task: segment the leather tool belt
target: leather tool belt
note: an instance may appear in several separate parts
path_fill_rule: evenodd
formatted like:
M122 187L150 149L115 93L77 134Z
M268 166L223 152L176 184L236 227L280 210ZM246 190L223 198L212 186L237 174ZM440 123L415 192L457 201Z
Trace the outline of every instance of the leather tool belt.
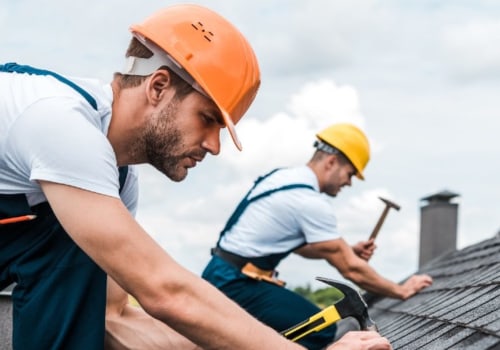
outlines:
M216 247L211 250L212 254L217 256L239 269L241 273L251 278L259 281L263 281L275 284L282 287L285 286L286 282L277 278L279 272L275 270L268 270L262 269L257 266L252 262L250 258L246 258L229 252L224 250L219 247Z

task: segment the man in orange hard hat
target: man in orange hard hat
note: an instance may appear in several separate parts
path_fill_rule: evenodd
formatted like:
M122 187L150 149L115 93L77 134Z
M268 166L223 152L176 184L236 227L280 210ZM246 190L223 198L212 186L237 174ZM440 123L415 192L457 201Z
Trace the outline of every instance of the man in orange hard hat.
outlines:
M310 259L323 259L335 268L346 278L370 292L401 299L406 299L431 283L432 279L426 275L415 275L400 285L385 279L366 263L373 253L375 246L373 240L349 246L340 235L335 215L326 196L336 196L344 186L350 186L353 175L364 180L363 172L370 158L369 142L364 132L353 124L338 122L317 133L314 153L308 163L300 166L276 169L258 178L227 222L214 249L212 258L201 275L260 320L277 330L286 330L320 311L318 307L296 293L284 287L284 283L276 278L276 266L292 252ZM337 337L335 324L300 340L308 349L322 349Z
M213 11L197 5L176 5L157 12L140 24L131 27L133 38L129 46L124 71L116 74L109 85L94 80L61 76L54 72L14 63L0 64L0 274L0 288L16 283L12 295L14 314L13 346L17 349L103 349L105 345L110 348L151 348L272 349L300 349L299 345L290 342L249 315L212 286L178 264L149 236L133 217L137 203L137 172L133 164L149 163L174 181L183 181L188 171L208 154L219 154L221 127L228 129L237 147L241 148L234 127L253 101L260 83L260 73L256 58L248 42L235 27ZM342 341L361 347L368 342L379 343L382 349L387 348L387 341L373 333L362 339L354 333ZM143 308L132 309L127 303L127 292L135 297Z

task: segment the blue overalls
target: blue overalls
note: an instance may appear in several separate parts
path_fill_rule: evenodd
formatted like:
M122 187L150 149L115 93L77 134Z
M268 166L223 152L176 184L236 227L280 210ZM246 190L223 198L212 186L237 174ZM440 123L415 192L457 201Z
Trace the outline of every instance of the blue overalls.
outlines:
M0 225L0 290L13 283L17 284L12 292L13 312L13 348L21 350L41 349L96 350L104 348L106 293L106 275L72 240L59 223L47 202L30 207L23 193L14 195L0 194L0 219L9 218L33 213L37 217L30 221ZM96 111L97 103L93 97L74 83L55 73L13 63L0 65L0 72L14 72L38 75L50 75L79 92ZM127 176L127 166L119 169L121 188Z
M281 260L300 247L295 247L289 251L266 256L249 258L240 256L220 248L219 243L222 238L237 222L247 207L254 202L280 191L304 188L315 190L312 186L305 184L291 184L267 191L249 199L251 193L259 183L279 169L275 169L269 173L260 177L255 181L253 186L239 204L227 222L219 237L216 247L212 249L212 258L202 273L202 277L211 283L260 321L280 332L285 330L307 319L314 314L320 311L318 307L298 294L276 284L255 280L240 272L242 268L248 261L263 270L274 270ZM297 342L311 350L318 350L324 348L333 341L336 331L335 323L317 333L312 333Z

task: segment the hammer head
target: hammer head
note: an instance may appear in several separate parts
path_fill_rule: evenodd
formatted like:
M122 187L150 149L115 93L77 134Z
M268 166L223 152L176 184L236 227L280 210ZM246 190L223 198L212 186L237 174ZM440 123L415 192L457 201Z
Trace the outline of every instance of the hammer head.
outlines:
M368 314L368 308L366 303L358 291L347 285L338 281L322 277L316 277L316 280L323 282L335 288L343 293L344 298L335 303L335 307L342 318L353 317L358 321L361 329L364 330L377 330L377 327Z
M383 201L387 206L395 209L398 211L400 210L400 206L393 202L387 199L380 197L378 198Z

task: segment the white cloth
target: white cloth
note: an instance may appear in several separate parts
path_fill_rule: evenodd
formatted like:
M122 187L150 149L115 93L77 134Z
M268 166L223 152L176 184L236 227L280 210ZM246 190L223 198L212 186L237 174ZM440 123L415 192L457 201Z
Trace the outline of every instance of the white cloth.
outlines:
M298 188L276 192L249 204L237 222L223 237L219 243L222 248L233 253L247 257L256 257L285 252L295 248L305 243L312 243L340 238L337 228L337 223L330 200L326 195L319 192L317 177L310 168L306 166L280 169L259 183L249 196L251 198L266 191L291 184L309 184L316 190L305 188Z
M96 80L73 78L67 78L89 93L97 102L98 107L97 111L74 89L50 76L42 76L14 73L0 73L0 194L26 193L30 205L35 205L46 200L37 181L44 180L69 185L90 191L114 197L120 198L119 190L118 171L114 151L106 136L111 117L112 90L109 84L105 85ZM133 167L129 167L129 173L121 195L122 200L133 215L136 211L138 189L137 180L137 172Z

